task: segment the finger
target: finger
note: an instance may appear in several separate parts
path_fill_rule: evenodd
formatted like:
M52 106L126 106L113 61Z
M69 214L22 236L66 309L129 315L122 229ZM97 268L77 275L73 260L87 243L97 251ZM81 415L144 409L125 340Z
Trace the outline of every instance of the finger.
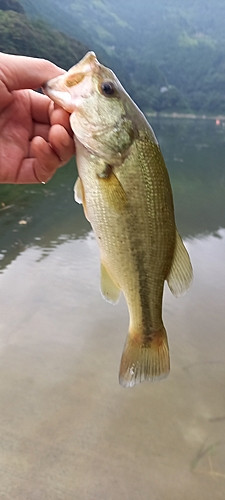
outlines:
M70 118L70 114L66 111L57 105L54 105L50 112L50 119L51 125L59 124L63 126L68 132L71 136L72 137L73 137L73 133L71 128L69 118Z
M46 96L37 92L31 90L29 91L31 106L31 111L32 119L37 122L43 123L50 124L50 116L54 106L53 102Z
M39 123L34 123L33 128L33 135L31 138L31 139L37 136L43 137L42 138L46 141L48 141L49 132L50 128L50 125Z
M58 168L62 166L67 163L71 156L70 151L70 147L66 149L65 155L62 151L62 157L65 157L62 161L53 149L52 146L41 137L36 137L31 141L30 150L30 157L23 160L17 173L16 179L10 181L18 184L45 183L50 180ZM71 141L73 142L69 135L65 131Z
M44 82L54 77L64 73L64 70L58 67L49 61L48 60L15 55L4 54L0 53L1 79L8 89L9 91L21 89L35 89L41 87Z
M53 149L64 164L65 163L69 161L69 160L75 152L75 146L73 138L69 135L66 129L62 126L58 124L54 124L51 128L49 132L49 136L48 139Z
M48 97L33 91L30 91L31 107L31 112L33 120L40 123L47 123L45 124L51 123L51 125L59 124L63 126L67 131L73 138L73 133L70 124L69 118L70 114L58 106L53 103ZM43 135L41 134L35 133L34 135Z
M22 162L15 181L16 184L35 184L40 183L44 184L49 181L56 171L58 167L55 164L54 168L53 166L46 171L43 165L40 164L38 158L27 158Z
M15 182L23 184L32 183L44 183L51 179L51 178L59 166L63 166L61 161L48 143L43 138L39 137L35 137L31 143L30 150L30 158L27 158L22 161Z
M31 153L31 156L36 158L37 162L35 164L35 168L34 173L36 177L39 182L47 182L53 175L58 168L62 166L67 161L63 162L62 160L58 155L56 151L54 150L49 142L40 137L36 137L32 140L30 149Z

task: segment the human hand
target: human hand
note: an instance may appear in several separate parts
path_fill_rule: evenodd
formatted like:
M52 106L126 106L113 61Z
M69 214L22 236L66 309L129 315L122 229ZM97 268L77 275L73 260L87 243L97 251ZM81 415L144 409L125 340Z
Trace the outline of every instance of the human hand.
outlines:
M69 114L64 110L57 107L48 97L29 89L37 89L46 81L63 73L63 70L46 60L0 53L0 183L30 183L47 182L54 174L57 168L66 164L74 153L74 143L69 122Z

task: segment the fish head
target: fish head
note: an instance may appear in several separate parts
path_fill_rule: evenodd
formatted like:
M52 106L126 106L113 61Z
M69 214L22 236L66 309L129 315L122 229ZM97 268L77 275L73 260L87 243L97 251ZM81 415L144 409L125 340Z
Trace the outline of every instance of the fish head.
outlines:
M113 71L99 63L94 52L88 52L84 58L77 64L64 74L50 80L43 87L45 93L56 103L62 107L71 114L70 119L71 127L77 140L87 149L92 153L102 157L115 164L121 161L121 158L126 157L128 151L134 139L137 120L134 119L135 112L134 111L135 105L120 83Z

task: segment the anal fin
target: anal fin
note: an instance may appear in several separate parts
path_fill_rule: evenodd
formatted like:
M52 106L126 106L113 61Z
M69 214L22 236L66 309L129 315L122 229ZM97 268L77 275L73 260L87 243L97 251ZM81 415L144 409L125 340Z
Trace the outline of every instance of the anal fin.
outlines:
M101 264L101 292L106 301L110 302L114 304L118 303L120 295L120 289L114 282L108 272L102 261Z

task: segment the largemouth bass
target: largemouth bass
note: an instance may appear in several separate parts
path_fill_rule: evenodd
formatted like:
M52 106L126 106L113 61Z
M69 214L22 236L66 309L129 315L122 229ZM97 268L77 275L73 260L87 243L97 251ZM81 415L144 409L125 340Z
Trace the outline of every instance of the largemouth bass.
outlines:
M156 137L145 117L128 95L113 72L99 63L94 53L90 51L83 59L66 73L47 82L44 86L44 92L55 102L71 113L70 122L74 135L79 176L75 185L75 200L83 204L85 216L91 224L100 248L101 266L101 291L106 300L116 304L122 290L128 306L130 318L129 331L122 356L119 377L120 384L125 387L130 387L139 382L158 379L166 376L170 369L169 350L166 331L162 319L162 303L164 283L166 279L172 293L177 296L187 290L192 279L192 268L188 253L176 229L172 193L169 177Z

